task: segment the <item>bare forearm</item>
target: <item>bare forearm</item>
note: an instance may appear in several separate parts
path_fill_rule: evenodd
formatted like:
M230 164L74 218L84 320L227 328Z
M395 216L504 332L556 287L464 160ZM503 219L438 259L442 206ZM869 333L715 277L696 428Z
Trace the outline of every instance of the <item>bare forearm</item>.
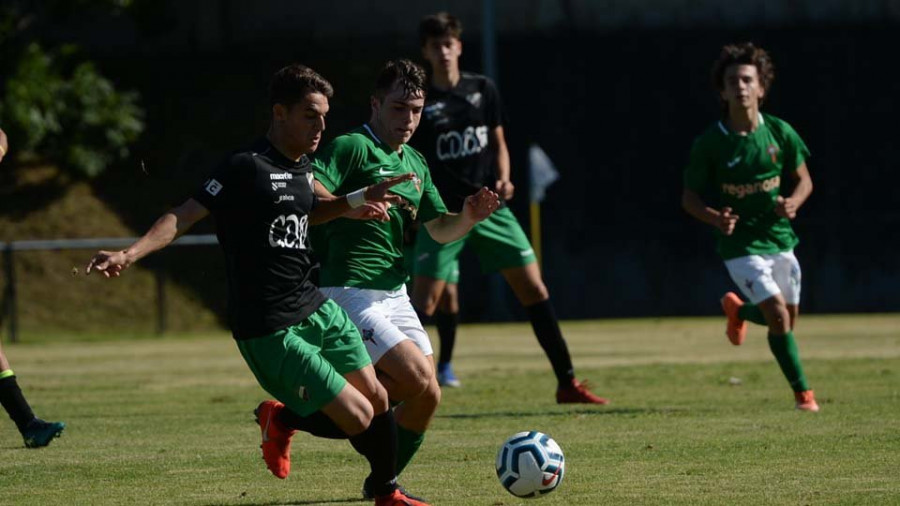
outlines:
M506 181L510 180L511 174L511 168L509 152L505 143L503 143L498 146L497 155L497 180Z
M124 251L129 264L132 264L152 253L165 247L173 241L185 231L179 230L177 217L174 213L170 212L161 216L145 234L133 244Z
M436 242L444 244L460 239L470 231L476 222L466 217L462 214L447 213L436 219L425 223L428 232Z
M790 197L795 200L798 208L804 204L811 194L813 189L812 179L807 177L805 178L801 178L797 183Z
M718 226L718 222L720 218L721 212L708 206L707 206L697 194L690 192L685 192L682 197L682 206L685 211L696 219L711 226Z
M328 196L319 195L318 204L314 210L309 214L309 221L310 225L316 225L328 222L342 216L352 209L345 195L340 197L328 194Z

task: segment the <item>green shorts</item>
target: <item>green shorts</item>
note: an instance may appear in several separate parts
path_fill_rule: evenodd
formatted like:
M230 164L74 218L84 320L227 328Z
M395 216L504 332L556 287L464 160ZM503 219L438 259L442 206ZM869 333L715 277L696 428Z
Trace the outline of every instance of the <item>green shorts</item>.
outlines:
M269 393L299 415L307 416L319 410L336 398L347 383L342 375L365 368L371 362L358 330L341 307L329 299L315 312L302 322L263 337L236 341L240 352L261 386Z
M445 244L437 243L423 228L416 237L415 262L415 275L443 280L452 284L459 283L459 265L458 258L464 246L468 243L475 249L484 272L490 272L527 265L536 261L536 256L524 232L513 214L507 206L498 210L485 220L475 225L471 231L461 239Z

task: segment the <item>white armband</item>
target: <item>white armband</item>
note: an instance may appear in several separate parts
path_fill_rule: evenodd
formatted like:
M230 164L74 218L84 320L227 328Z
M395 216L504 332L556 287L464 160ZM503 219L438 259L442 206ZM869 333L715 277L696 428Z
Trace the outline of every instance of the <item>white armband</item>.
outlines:
M351 208L358 208L366 203L365 194L366 188L362 188L346 195L347 201Z

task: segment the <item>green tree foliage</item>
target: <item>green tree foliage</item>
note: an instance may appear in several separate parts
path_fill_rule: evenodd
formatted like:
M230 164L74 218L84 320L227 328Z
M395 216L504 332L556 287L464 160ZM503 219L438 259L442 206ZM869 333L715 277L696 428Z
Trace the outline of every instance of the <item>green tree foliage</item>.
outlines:
M21 11L0 13L0 39L0 45L15 63L6 65L6 79L0 83L0 126L9 134L11 147L15 153L28 158L46 160L77 177L94 178L114 163L127 157L131 146L144 130L144 115L137 92L119 92L112 83L98 72L93 63L78 60L75 46L67 45L48 51L37 43L18 44L24 30L18 30L8 21L16 15L23 19ZM128 1L105 0L116 7L127 7Z

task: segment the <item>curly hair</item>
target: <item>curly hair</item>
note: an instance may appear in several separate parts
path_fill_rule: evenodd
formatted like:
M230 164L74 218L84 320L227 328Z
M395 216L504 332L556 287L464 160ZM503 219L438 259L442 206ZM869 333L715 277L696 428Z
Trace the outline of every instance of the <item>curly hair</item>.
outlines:
M775 67L769 54L763 49L756 46L751 42L723 46L718 59L714 62L711 75L714 89L719 93L725 89L724 76L726 69L733 65L752 65L756 67L760 83L763 89L768 91L775 80Z
M271 105L278 103L286 106L290 106L303 100L305 96L311 93L319 93L331 99L333 93L333 87L325 78L310 68L296 63L284 67L273 75L269 88L269 97Z
M391 60L386 63L377 77L375 85L375 95L379 100L383 100L396 83L403 88L405 97L415 96L421 94L424 96L427 82L426 74L423 68L417 64L407 59L400 59L398 60Z

